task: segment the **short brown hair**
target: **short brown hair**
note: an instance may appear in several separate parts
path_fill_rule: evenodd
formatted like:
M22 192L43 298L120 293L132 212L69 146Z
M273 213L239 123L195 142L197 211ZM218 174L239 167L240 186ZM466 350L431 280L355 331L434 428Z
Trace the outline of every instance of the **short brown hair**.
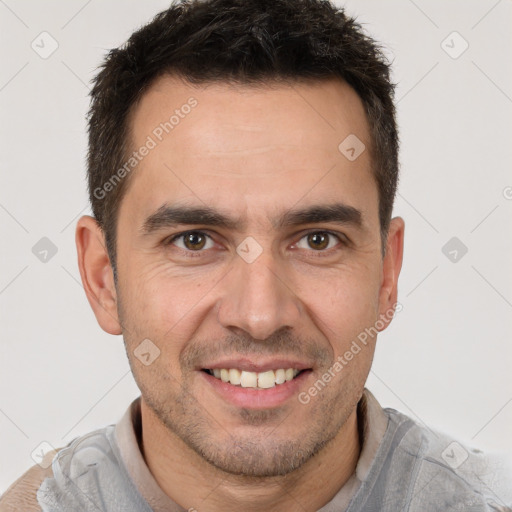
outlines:
M394 87L390 80L390 67L378 44L364 33L359 24L327 0L185 0L171 6L133 34L124 45L109 52L93 82L89 120L88 185L93 213L105 234L108 253L116 277L116 229L119 207L129 179L128 174L105 193L107 183L126 161L129 153L129 114L151 84L164 74L171 73L182 77L191 83L232 82L243 84L263 84L283 80L288 82L338 77L350 85L362 100L370 127L373 171L378 189L381 236L384 246L392 211L398 178L398 137L393 99Z

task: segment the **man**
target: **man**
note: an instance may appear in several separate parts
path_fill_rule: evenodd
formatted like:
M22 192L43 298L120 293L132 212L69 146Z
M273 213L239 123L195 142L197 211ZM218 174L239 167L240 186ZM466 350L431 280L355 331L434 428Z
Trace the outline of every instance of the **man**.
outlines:
M383 409L364 386L371 366L378 332L386 328L397 309L397 283L402 261L404 221L391 216L398 175L398 140L388 66L375 44L344 12L321 0L209 0L175 4L129 38L127 45L110 52L94 84L89 124L89 189L94 216L79 219L76 234L79 265L85 291L101 328L112 334L123 334L132 372L141 392L119 423L80 437L48 457L54 461L46 470L36 465L11 486L0 502L1 510L86 511L275 511L456 511L512 510L511 475L501 463L427 428L393 409Z

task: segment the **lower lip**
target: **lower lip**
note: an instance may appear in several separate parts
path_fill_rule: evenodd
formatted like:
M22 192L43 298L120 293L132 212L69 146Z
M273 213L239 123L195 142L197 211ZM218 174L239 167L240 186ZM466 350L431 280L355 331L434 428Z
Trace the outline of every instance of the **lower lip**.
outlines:
M200 373L209 385L225 400L238 407L253 409L265 409L279 407L289 400L291 397L296 396L306 380L312 372L309 370L305 370L292 380L281 384L276 384L274 387L265 389L245 388L227 383L201 370Z

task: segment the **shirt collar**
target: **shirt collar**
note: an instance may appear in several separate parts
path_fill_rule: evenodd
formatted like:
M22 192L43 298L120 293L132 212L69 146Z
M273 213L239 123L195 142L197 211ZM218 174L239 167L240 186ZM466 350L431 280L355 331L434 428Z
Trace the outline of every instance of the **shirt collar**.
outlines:
M115 433L118 446L124 464L133 482L141 494L155 512L184 512L185 510L169 498L158 485L145 462L140 449L140 443L142 428L139 396L130 405L120 421L116 424ZM358 404L358 424L362 446L355 472L330 502L318 512L329 509L335 504L342 511L347 507L350 500L367 476L388 424L388 417L374 396L368 389L364 388L361 398Z

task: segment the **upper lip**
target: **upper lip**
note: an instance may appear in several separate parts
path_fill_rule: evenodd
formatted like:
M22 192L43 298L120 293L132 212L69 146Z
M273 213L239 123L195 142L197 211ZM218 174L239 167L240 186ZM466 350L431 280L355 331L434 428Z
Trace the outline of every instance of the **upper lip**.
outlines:
M226 359L205 364L199 369L236 369L258 373L271 370L286 369L291 368L301 370L312 369L312 364L299 361L287 358L260 360L244 358L237 358L235 359Z

